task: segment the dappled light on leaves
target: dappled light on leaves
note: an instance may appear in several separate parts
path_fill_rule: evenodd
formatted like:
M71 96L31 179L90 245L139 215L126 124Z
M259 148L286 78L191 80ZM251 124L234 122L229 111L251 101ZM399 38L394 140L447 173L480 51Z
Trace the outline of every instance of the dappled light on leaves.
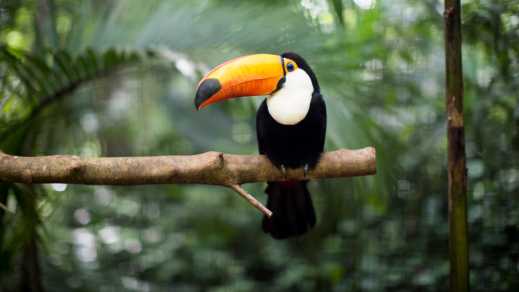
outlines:
M362 9L370 9L374 8L375 4L376 4L376 0L354 0L354 3Z

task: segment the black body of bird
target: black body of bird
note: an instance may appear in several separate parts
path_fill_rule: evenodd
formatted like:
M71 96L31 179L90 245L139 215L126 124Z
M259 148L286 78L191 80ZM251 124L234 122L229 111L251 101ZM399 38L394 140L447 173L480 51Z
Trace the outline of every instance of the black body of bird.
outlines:
M293 168L306 167L310 169L315 167L324 148L326 127L326 107L315 75L304 59L293 53L284 53L283 57L294 60L300 68L306 72L312 81L313 89L310 106L307 114L302 121L294 125L283 125L274 120L270 114L265 99L258 110L256 118L256 125L258 145L260 154L264 154L279 168ZM316 222L316 217L311 197L307 187L307 181L289 181L285 182L269 182L266 191L268 195L267 207L274 213L270 219L264 216L262 225L264 232L269 233L276 239L282 239L302 235L314 226Z
M266 155L274 165L284 171L288 168L304 168L305 172L313 168L318 162L324 147L326 127L326 108L316 76L305 60L295 53L285 53L281 55L258 54L239 57L219 65L205 75L198 85L194 104L198 109L223 100L245 96L268 95L257 111L256 123L259 152ZM311 229L316 224L316 216L306 181L295 181L269 182L266 191L268 198L267 206L273 213L272 218L264 217L262 226L264 231L277 239L299 236Z

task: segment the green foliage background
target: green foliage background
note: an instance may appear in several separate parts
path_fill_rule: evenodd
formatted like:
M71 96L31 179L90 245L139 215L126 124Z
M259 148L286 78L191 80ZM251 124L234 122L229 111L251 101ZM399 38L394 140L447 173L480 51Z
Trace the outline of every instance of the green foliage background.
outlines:
M227 189L205 186L153 186L131 187L0 184L0 199L13 213L0 212L0 291L36 290L61 291L258 291L446 291L448 280L448 250L446 152L443 63L442 2L406 0L390 1L347 0L255 1L205 0L144 1L0 0L0 150L19 155L72 154L90 156L185 154L212 150L247 154L256 153L254 114L262 98L235 100L196 112L193 105L194 88L205 71L227 59L249 53L294 51L304 56L317 73L328 107L327 149L377 146L378 173L375 177L318 181L310 185L319 218L317 228L300 239L278 242L260 232L260 215ZM473 291L513 291L519 288L519 34L519 4L515 1L463 0L463 15L466 130L469 181L470 279ZM246 188L264 201L263 184L251 184Z

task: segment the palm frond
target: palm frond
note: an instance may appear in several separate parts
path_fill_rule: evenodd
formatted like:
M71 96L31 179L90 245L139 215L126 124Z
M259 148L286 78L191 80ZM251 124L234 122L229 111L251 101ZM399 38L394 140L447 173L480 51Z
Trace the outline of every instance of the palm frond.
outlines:
M55 51L49 50L37 55L5 46L1 46L0 51L0 58L5 60L2 64L3 77L0 86L2 90L1 95L3 96L0 120L0 135L2 143L1 147L8 151L5 144L9 142L9 137L23 129L26 129L31 120L51 104L69 95L87 82L104 77L113 72L125 67L134 65L147 58L151 58L156 55L150 50L143 51L119 50L113 48L105 51L96 51L92 49L88 49L77 55L73 55L67 51L61 50Z

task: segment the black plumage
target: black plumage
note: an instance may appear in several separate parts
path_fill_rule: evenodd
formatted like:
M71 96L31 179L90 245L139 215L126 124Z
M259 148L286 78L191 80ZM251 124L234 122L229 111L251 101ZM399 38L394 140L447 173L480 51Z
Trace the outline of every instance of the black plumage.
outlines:
M300 69L304 70L311 78L314 90L309 110L304 119L295 125L283 125L274 120L268 110L266 100L262 103L257 113L256 122L258 145L260 154L264 154L279 168L290 168L307 167L311 169L316 165L324 148L326 128L326 108L315 75L304 59L293 53L286 53L281 56L294 60ZM275 239L280 239L297 236L305 233L315 225L316 217L311 198L307 188L307 181L289 181L285 182L269 182L266 191L268 198L267 207L274 213L272 218L263 217L263 232L270 233Z
M283 165L290 168L295 168L302 167L307 163L310 169L315 166L322 152L323 152L326 128L326 110L324 101L319 92L314 92L312 98L309 111L305 118L300 122L294 125L283 125L274 120L268 111L266 100L263 102L258 110L256 118L256 126L259 150L260 154L265 154L279 168Z

